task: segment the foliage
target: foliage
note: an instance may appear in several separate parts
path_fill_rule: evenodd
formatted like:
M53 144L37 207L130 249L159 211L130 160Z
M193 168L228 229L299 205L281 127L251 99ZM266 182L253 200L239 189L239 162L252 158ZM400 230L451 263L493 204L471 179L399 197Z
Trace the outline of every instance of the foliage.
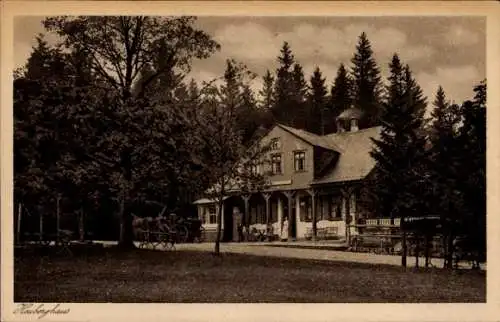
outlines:
M178 196L198 185L198 172L200 160L193 155L197 150L191 147L193 128L189 115L195 112L183 103L190 97L182 97L179 80L190 68L191 60L199 58L205 58L219 48L218 44L202 31L194 28L194 17L173 18L147 17L57 17L47 18L44 22L46 29L59 35L62 42L54 47L63 52L69 52L80 58L74 66L85 66L91 78L84 90L80 83L72 83L73 91L66 90L65 77L57 78L48 88L51 92L46 95L37 93L26 102L26 94L16 100L16 106L27 105L26 109L32 111L40 110L42 106L54 112L47 119L47 126L54 134L63 133L68 137L56 137L56 142L63 142L73 149L63 158L70 167L69 172L61 172L58 163L50 161L55 173L61 173L65 179L72 178L67 173L79 174L73 181L76 186L87 180L86 174L95 172L99 180L91 185L98 191L105 191L119 203L122 232L120 242L129 248L132 244L130 211L134 203L149 197L160 199L167 194L172 202L179 200ZM44 66L39 60L48 61L48 71L55 72L60 68L43 54L36 54L28 65L26 77L41 73L32 66ZM57 97L70 111L66 116L60 114L64 111L53 101ZM24 115L19 117L31 129L38 127ZM82 93L77 99L69 100L64 97L65 93ZM40 164L31 164L32 171L40 171ZM61 180L55 180L55 185L61 187ZM46 45L40 45L40 52L44 52ZM158 95L151 95L150 88ZM35 150L40 151L42 147L36 146ZM69 128L58 128L63 124ZM62 60L69 61L65 55Z
M375 126L380 125L380 119L382 116L381 96L382 88L380 71L374 58L370 42L367 37L366 33L363 32L359 37L356 48L356 52L351 60L352 64L353 101L354 105L362 110L365 114L360 123L360 128Z
M336 126L336 122L333 121L338 115L351 106L352 102L352 81L343 64L341 64L338 69L334 83L331 89L330 101L327 115L328 115L327 119L331 121L326 123L325 132L327 133L337 132Z
M310 86L311 90L308 96L309 112L308 120L306 129L310 132L315 133L320 135L324 135L327 121L326 115L327 91L325 84L325 78L323 78L322 74L318 66L311 77L310 82ZM329 122L333 123L333 120Z
M248 86L245 79L251 74L244 65L238 64L234 61L228 59L224 76L224 83L220 87L214 86L206 90L203 98L202 109L197 120L200 133L195 137L200 141L196 144L203 147L203 163L205 174L209 179L210 187L206 192L207 197L217 202L218 207L217 220L217 235L215 245L215 254L219 254L220 247L223 200L233 189L244 192L260 190L265 184L265 174L254 172L252 166L257 163L264 163L266 147L255 142L249 144L245 141L244 132L239 121L239 111L248 104Z
M375 200L373 204L376 208L378 214L383 216L400 217L418 214L422 212L425 206L422 202L421 194L424 190L425 175L423 171L423 161L425 157L426 138L422 135L421 130L423 123L423 115L422 111L426 104L419 87L414 80L408 67L403 68L396 54L390 63L391 75L389 79L390 83L388 88L389 98L381 118L383 126L380 140L373 140L375 147L371 154L377 162L376 173L377 178L373 193Z

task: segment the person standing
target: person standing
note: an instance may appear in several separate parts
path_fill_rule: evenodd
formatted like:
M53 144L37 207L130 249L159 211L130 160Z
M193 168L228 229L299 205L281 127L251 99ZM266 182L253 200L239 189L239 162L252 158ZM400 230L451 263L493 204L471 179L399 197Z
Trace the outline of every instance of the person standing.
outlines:
M243 220L242 215L239 211L235 211L235 217L238 237L238 240L236 241L241 242L243 239Z
M285 216L283 220L281 229L280 240L283 241L288 240L288 218Z

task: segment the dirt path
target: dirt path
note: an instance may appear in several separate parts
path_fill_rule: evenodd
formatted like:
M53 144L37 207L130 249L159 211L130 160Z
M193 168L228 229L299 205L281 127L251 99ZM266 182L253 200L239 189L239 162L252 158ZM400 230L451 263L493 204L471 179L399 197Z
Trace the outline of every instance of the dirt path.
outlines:
M401 266L401 256L381 255L369 253L360 253L322 249L300 248L304 243L297 242L291 244L298 247L290 247L290 244L285 243L222 243L220 248L221 252L277 257L294 258L351 262L378 264L383 264L397 266ZM175 249L178 251L186 250L203 251L212 252L214 247L214 243L188 243L186 244L176 244ZM431 265L439 268L443 267L443 259L433 258L431 261ZM407 257L407 267L415 266L415 257ZM461 263L460 268L470 268L470 263ZM425 258L421 257L419 260L419 266L423 266L425 262ZM486 270L486 265L481 265L481 270ZM101 242L110 245L117 243L111 242ZM308 247L314 246L314 244L309 242ZM278 247L281 245L286 247ZM323 244L318 246L324 246Z

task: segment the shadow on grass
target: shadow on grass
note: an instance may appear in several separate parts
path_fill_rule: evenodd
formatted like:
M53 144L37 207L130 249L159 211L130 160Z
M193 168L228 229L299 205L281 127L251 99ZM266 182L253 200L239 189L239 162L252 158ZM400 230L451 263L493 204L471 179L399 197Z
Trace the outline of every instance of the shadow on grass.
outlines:
M187 302L331 302L336 303L359 302L378 303L391 302L395 303L436 302L485 302L485 272L471 271L447 271L440 269L405 269L397 266L273 257L226 253L218 257L206 252L184 251L123 250L112 248L101 248L71 256L49 253L33 255L16 254L14 293L15 301L32 302L140 302L168 302L172 303Z

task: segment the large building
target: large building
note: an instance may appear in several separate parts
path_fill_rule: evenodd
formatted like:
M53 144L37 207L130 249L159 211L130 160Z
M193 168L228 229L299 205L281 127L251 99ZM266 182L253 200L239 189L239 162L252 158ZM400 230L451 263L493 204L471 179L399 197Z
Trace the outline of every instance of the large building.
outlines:
M272 226L273 235L286 236L287 240L311 239L313 230L313 221L316 220L317 236L322 237L344 238L357 232L352 228L347 228L348 224L366 216L367 212L360 206L358 201L363 182L374 168L375 162L370 155L373 145L372 138L379 138L381 127L358 129L359 110L349 108L337 118L337 133L321 136L299 129L277 124L263 137L261 142L270 146L268 180L269 184L264 191L244 195L241 191L233 191L226 196L222 213L223 241L237 240L237 231L234 215L243 214L243 222L250 231L264 231ZM199 216L207 233L207 238L212 239L215 234L217 206L214 201L205 198L196 201Z

